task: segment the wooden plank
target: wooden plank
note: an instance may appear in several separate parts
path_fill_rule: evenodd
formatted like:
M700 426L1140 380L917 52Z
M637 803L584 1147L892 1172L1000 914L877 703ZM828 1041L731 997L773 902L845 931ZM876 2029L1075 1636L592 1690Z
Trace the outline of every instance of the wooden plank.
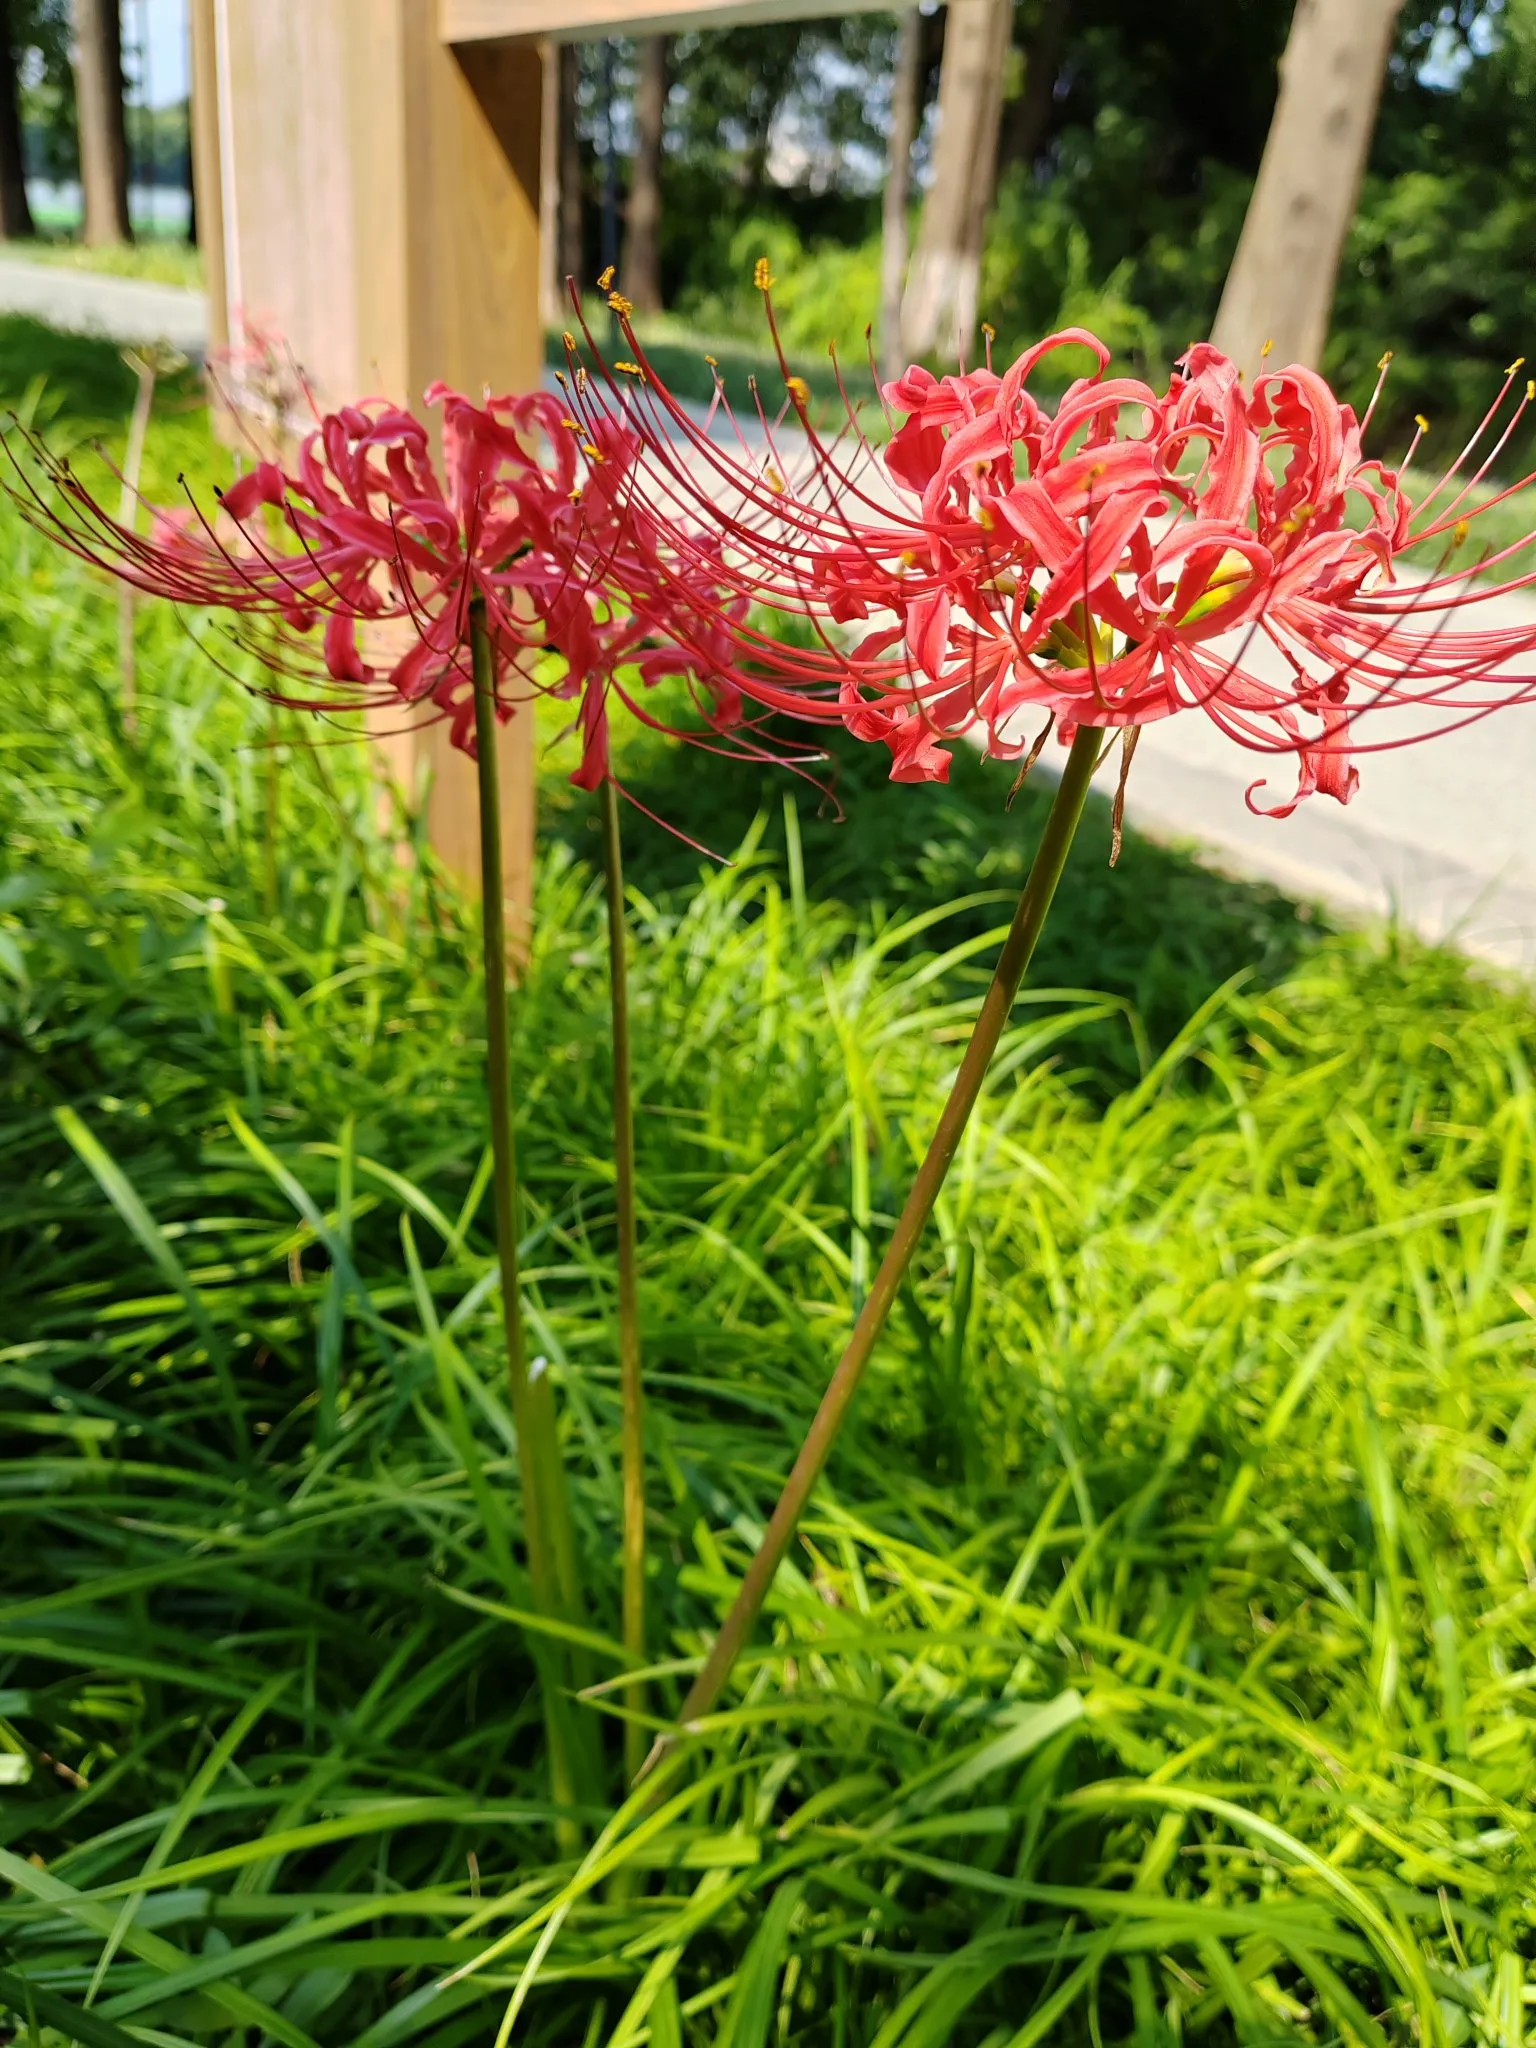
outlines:
M435 0L213 0L218 33L227 302L233 336L256 329L281 337L311 380L321 407L376 393L420 407L425 387L436 377L470 393L531 389L542 375L543 339L537 304L541 62L535 45L502 43L451 51L440 40ZM474 765L448 746L446 725L434 725L391 745L392 769L410 789L431 769L430 833L441 858L472 887L479 869ZM532 713L503 730L505 883L513 918L525 921L530 909L534 830ZM259 416L264 394L250 384L236 393L250 414Z
M843 15L853 12L880 11L881 0L845 0L837 7L825 0L440 0L440 32L445 43L462 44L501 38L550 37L564 41L581 40L608 33L635 35Z
M226 348L229 340L227 299L224 287L226 261L218 105L219 97L215 0L190 0L191 75L190 100L192 153L198 242L205 269L209 315L208 351L215 356Z

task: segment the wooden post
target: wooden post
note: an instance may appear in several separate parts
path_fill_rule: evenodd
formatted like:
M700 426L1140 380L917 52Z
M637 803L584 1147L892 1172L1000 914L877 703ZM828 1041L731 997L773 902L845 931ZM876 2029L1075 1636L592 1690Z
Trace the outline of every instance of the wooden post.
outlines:
M826 12L826 0L193 0L196 155L213 339L236 355L223 380L262 438L283 427L254 381L242 386L238 351L251 334L267 334L289 347L323 406L378 393L415 405L435 377L472 394L533 389L543 375L539 234L542 39L797 17ZM409 789L431 768L430 837L440 857L472 888L478 875L477 793L473 766L436 726L381 738L393 771ZM534 720L530 710L502 730L503 859L514 928L529 915L534 836Z
M492 40L458 52L441 40L435 0L199 0L212 10L217 56L225 302L233 344L254 331L282 338L306 373L322 406L379 393L417 407L435 377L472 394L533 389L543 373L543 337L538 305L541 61L535 43ZM385 739L393 770L409 788L430 768L429 832L438 856L471 888L479 867L474 764L449 746L445 724ZM502 730L503 847L507 897L517 923L529 918L534 836L534 718L530 709ZM230 379L237 405L260 395L242 392L237 366Z
M224 217L220 155L219 94L215 0L190 0L191 68L190 92L192 172L196 201L197 238L203 264L209 321L208 342L210 353L220 354L229 344L228 300L225 285Z

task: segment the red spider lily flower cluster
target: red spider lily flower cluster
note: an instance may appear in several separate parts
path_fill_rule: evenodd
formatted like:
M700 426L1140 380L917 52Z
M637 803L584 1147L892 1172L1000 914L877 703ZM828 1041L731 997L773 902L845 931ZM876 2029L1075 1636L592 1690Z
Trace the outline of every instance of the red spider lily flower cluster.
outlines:
M280 701L313 711L397 706L450 721L453 744L474 751L473 680L468 646L470 606L479 601L495 654L500 717L541 694L577 699L583 756L573 780L591 789L609 775L609 699L616 694L642 719L667 731L635 691L668 676L687 676L713 731L737 727L742 707L730 681L728 631L741 605L709 572L713 540L693 535L662 606L626 603L627 557L646 530L642 513L622 503L616 487L633 458L629 430L607 418L585 433L551 394L491 399L479 406L439 384L426 397L442 411L442 467L435 463L427 424L410 412L378 399L325 414L304 441L292 470L262 460L222 496L214 517L196 506L155 510L147 535L115 520L67 465L30 438L41 477L12 451L22 505L34 522L76 553L144 591L190 607L221 609L277 628L254 644L287 683L271 691ZM694 615L686 647L667 632L667 617L681 605ZM398 650L388 669L375 669L366 650L385 642ZM304 660L303 643L320 628L319 662ZM393 621L407 630L368 635Z
M1469 628L1460 622L1491 596L1536 582L1536 572L1473 584L1446 563L1427 579L1402 572L1404 549L1441 538L1453 557L1490 503L1474 495L1536 391L1529 384L1491 447L1486 444L1521 367L1515 364L1478 434L1415 512L1399 470L1365 458L1362 421L1308 368L1266 370L1250 386L1212 345L1191 347L1165 390L1107 374L1109 351L1083 328L1050 335L1000 374L989 367L943 378L916 367L882 391L894 432L877 454L847 404L848 429L829 444L812 425L805 386L786 369L786 406L725 443L666 390L624 321L636 363L609 369L587 335L600 376L576 368L567 388L588 435L626 436L625 504L645 514L628 574L646 604L660 606L669 580L700 576L731 593L731 681L761 705L829 721L890 747L896 780L946 779L949 741L971 733L999 758L1023 753L1022 714L1045 712L1066 740L1081 725L1124 730L1197 709L1247 749L1295 757L1299 785L1288 803L1252 806L1282 817L1315 790L1347 803L1358 783L1354 754L1430 736L1536 693L1536 671L1510 666L1536 649L1536 630ZM1091 351L1096 365L1049 407L1029 387L1042 362L1068 345ZM1398 712L1397 729L1362 739L1359 725ZM1484 579L1525 542L1479 561Z

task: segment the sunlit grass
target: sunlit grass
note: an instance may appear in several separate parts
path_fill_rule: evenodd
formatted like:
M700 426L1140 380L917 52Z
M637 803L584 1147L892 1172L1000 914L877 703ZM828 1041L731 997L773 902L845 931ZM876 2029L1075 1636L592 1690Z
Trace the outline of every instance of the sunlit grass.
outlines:
M88 246L78 241L40 237L34 240L6 243L5 258L199 290L205 286L202 252L176 237L154 235L123 245Z

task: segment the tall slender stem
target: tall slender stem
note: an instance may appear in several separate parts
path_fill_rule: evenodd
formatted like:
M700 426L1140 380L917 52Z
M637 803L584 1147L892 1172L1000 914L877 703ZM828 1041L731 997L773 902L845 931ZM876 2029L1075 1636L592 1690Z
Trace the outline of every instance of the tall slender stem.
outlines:
M510 1396L517 1438L529 1572L536 1608L545 1618L566 1619L570 1603L563 1597L556 1531L565 1488L551 1404L547 1413L530 1370L521 1306L519 1253L520 1207L510 1069L506 924L502 855L494 652L480 601L471 607L471 645L475 698L488 1093L491 1127L495 1218ZM566 1705L558 1696L567 1660L553 1645L541 1649L552 1785L557 1801L572 1803L576 1791Z
M125 453L119 509L119 524L132 531L137 525L138 494L158 372L154 361L134 354L126 358L135 369L138 382ZM122 712L124 727L132 732L136 717L135 592L130 583L118 583L119 641L122 688Z
M1097 728L1080 727L986 996L953 1086L875 1279L736 1598L678 1717L683 1727L711 1710L751 1633L799 1519L824 1468L949 1169L1049 911L1083 809L1102 738Z
M609 947L613 1093L613 1126L618 1242L618 1313L622 1424L623 1531L623 1643L642 1662L645 1654L645 1571L646 1567L645 1434L641 1336L638 1297L635 1159L622 846L618 793L611 779L603 783L603 820ZM635 1718L625 1722L625 1775L632 1777L642 1765L647 1746L641 1717L646 1707L646 1688L638 1681L627 1688L626 1702Z

